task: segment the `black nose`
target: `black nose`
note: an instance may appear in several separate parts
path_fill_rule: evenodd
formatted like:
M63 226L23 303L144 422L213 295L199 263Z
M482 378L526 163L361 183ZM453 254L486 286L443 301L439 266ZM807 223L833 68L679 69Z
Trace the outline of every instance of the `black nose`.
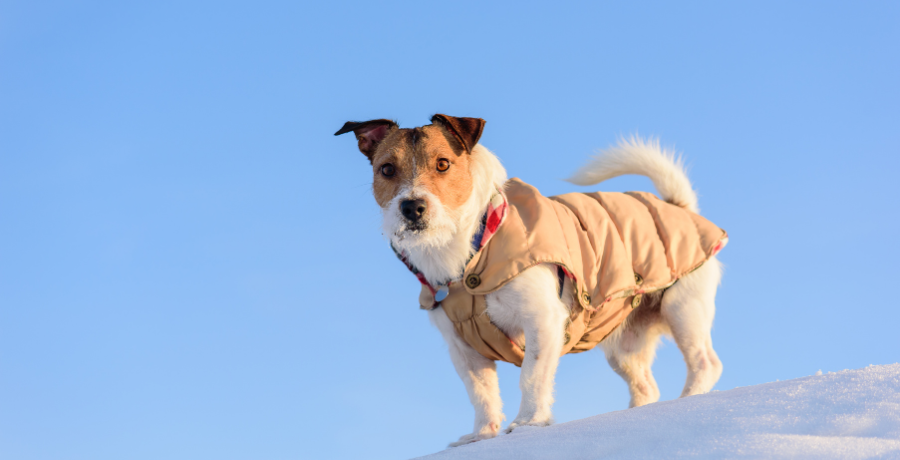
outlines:
M416 222L422 218L427 209L425 200L421 199L416 199L414 200L405 200L400 203L400 209L403 216L411 222Z

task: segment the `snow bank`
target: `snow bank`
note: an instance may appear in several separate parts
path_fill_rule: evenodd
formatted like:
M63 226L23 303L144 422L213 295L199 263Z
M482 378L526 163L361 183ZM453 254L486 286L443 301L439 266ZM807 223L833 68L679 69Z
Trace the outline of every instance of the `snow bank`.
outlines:
M657 403L638 408L614 412L543 428L525 428L497 438L447 450L421 458L434 459L611 459L674 458L847 459L882 458L900 458L900 363L839 372L741 388Z

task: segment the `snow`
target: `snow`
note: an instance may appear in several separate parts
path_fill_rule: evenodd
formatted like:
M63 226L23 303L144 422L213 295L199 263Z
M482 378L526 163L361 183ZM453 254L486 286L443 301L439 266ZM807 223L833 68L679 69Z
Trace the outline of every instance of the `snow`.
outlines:
M900 458L900 363L822 374L820 370L815 376L740 388L657 403L637 408L609 413L544 428L526 427L496 438L442 451L422 458L433 459L601 459L715 458L768 459L831 459Z

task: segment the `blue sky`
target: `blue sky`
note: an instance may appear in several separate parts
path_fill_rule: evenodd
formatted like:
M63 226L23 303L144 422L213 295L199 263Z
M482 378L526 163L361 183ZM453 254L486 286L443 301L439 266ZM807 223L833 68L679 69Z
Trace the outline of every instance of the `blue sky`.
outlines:
M402 458L434 452L472 429L472 410L437 331L417 307L418 283L395 258L379 230L380 213L370 193L370 168L350 137L331 136L345 121L387 117L415 127L437 112L488 120L481 142L498 154L509 171L550 195L583 189L561 182L593 152L630 133L655 136L686 155L705 216L728 231L732 239L719 258L727 265L712 339L726 368L717 390L899 360L898 309L891 295L900 274L897 207L900 133L900 7L890 2L630 3L626 6L597 3L376 3L0 2L0 457L22 459L197 459ZM561 422L627 408L627 389L598 352L563 357L557 378L555 416ZM665 400L678 396L686 374L679 351L667 341L654 367ZM508 420L518 410L518 368L498 366ZM644 178L625 177L592 188L602 190L653 190Z

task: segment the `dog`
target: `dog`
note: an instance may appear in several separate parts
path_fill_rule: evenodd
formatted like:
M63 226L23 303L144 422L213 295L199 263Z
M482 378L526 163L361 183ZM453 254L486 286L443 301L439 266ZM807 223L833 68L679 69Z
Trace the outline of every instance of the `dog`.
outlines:
M490 218L513 211L504 207L511 187L526 187L510 179L498 158L478 142L485 126L484 119L435 115L429 125L402 130L394 121L384 119L346 123L335 135L354 132L359 148L373 166L373 196L383 212L382 230L394 249L423 284L422 304L447 343L453 365L464 383L475 412L474 429L449 446L457 446L498 436L504 419L494 359L504 359L474 348L447 307L447 286L460 292L479 288L475 278L462 279L481 249L473 240L483 239L490 224L485 209L494 210ZM595 316L598 302L626 306L617 323L597 339L612 369L626 381L631 397L629 408L656 402L660 394L650 368L661 335L671 336L684 356L688 373L681 397L709 392L721 375L722 364L712 346L711 331L715 309L715 297L722 271L715 254L728 239L723 236L714 249L705 252L701 263L656 289L640 290L640 277L635 273L634 286L615 297L592 301L578 274L557 263L535 263L476 299L483 299L483 312L477 316L499 330L510 349L520 354L522 399L518 415L505 429L506 434L522 426L546 426L552 424L553 384L559 356L572 346L567 333L576 314ZM659 147L658 142L631 138L599 154L568 179L576 185L592 185L620 175L635 174L650 178L664 203L662 207L688 211L697 222L697 197L680 161ZM536 239L552 239L538 232Z

